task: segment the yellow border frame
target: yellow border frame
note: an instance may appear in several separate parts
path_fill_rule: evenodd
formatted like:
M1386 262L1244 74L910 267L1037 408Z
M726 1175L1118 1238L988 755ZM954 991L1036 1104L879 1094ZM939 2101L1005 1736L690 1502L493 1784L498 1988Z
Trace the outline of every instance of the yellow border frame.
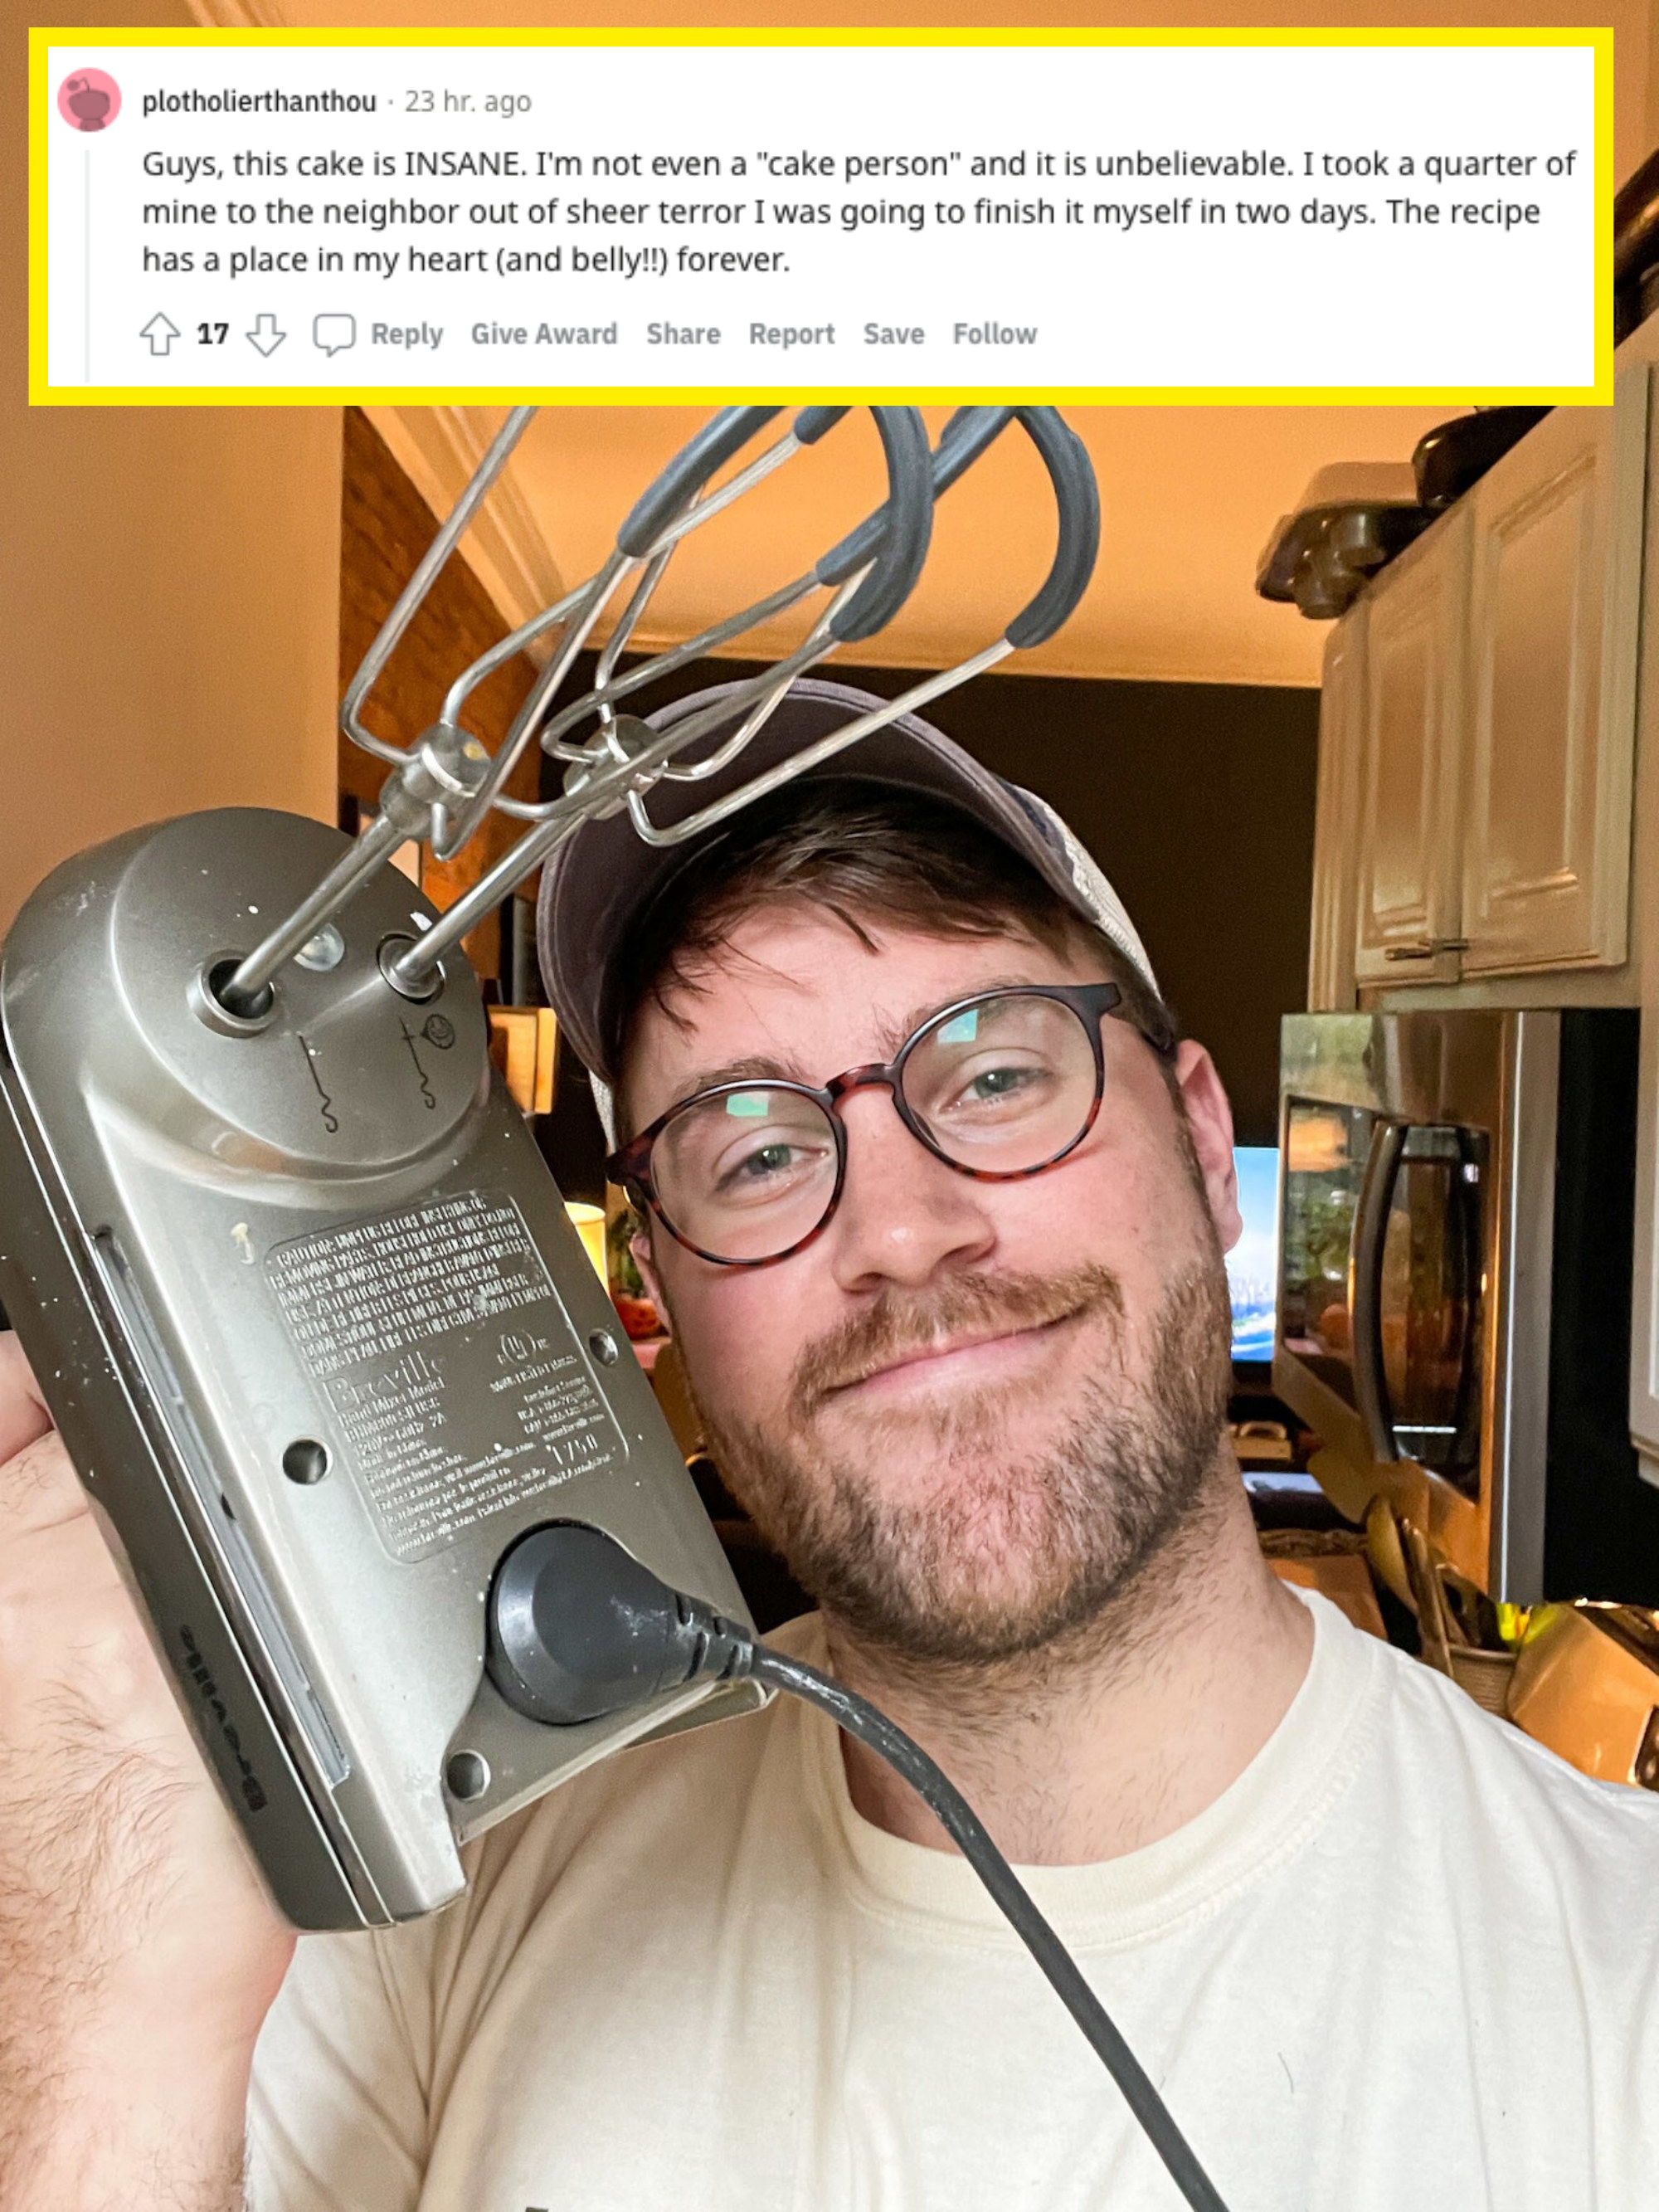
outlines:
M206 386L181 392L150 387L52 388L46 379L47 52L53 43L118 47L216 45L222 46L1013 46L1060 48L1080 46L1588 46L1595 50L1595 295L1600 305L1594 385L1559 387L1067 387L1019 392L1020 398L1056 404L1129 406L1328 404L1611 404L1613 394L1611 261L1613 32L1611 28L1501 29L1371 27L1303 29L834 28L329 29L107 29L88 25L29 28L29 404L44 406L326 406L340 404L702 404L777 400L778 388L720 386L647 387L402 386L356 388ZM788 398L867 402L889 399L953 405L1007 398L1006 386L926 389L887 384L872 388L788 389Z

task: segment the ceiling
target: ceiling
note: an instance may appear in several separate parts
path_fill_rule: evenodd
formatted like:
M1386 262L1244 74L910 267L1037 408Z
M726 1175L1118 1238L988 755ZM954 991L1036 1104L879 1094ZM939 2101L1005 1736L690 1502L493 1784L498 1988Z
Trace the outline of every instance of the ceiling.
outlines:
M1334 459L1405 460L1421 431L1451 410L1413 409L1101 409L1066 410L1090 447L1102 491L1102 557L1084 603L1055 640L1015 665L1058 673L1182 681L1316 684L1326 629L1253 595L1255 562L1276 518L1292 504L1315 468ZM1010 432L939 505L927 571L902 616L859 656L886 665L944 666L993 641L1040 585L1054 549L1054 513L1045 476L1029 442ZM641 643L674 642L715 622L805 568L884 495L879 447L868 420L844 424L819 449L802 454L690 540L671 565L639 635ZM514 463L518 498L561 573L573 581L599 565L633 497L705 416L696 408L547 408L527 432ZM799 636L799 617L747 634L732 649L768 657ZM477 410L471 424L481 441L500 416ZM927 410L935 434L946 410Z
M1406 460L1421 432L1455 409L1291 408L1081 408L1067 413L1089 445L1100 481L1105 526L1101 561L1085 601L1055 641L1013 665L1099 678L1316 685L1326 629L1253 596L1255 562L1270 532L1316 468L1335 460ZM1042 580L1053 543L1045 483L1029 448L1008 435L941 506L928 572L902 617L860 655L896 665L944 665L992 640ZM881 495L876 444L867 424L844 427L820 453L804 456L690 544L671 568L640 641L662 644L688 635L799 570ZM635 494L702 417L698 410L649 407L545 410L515 459L513 494L529 539L520 546L520 571L580 577L599 562ZM526 0L358 0L346 11L337 0L195 0L204 15L303 26L489 23L493 27L776 21L776 0L586 0L564 10ZM1626 176L1656 138L1649 94L1652 1L1394 0L1342 9L1343 25L1613 26L1616 38L1615 174ZM907 24L1322 25L1331 19L1328 0L1279 0L1255 9L1206 0L908 0ZM489 410L449 410L455 449L477 449L501 416ZM869 21L868 0L815 0L810 20L825 25ZM769 654L798 633L780 627L748 635L738 649ZM416 471L428 495L453 496L459 479ZM1298 305L1263 298L1264 317ZM417 441L406 419L400 458Z

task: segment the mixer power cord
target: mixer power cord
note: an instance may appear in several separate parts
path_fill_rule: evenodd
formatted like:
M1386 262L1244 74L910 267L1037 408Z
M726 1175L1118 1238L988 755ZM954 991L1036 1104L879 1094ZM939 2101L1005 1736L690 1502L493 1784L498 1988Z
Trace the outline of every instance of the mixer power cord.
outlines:
M670 1589L612 1538L586 1523L550 1523L520 1539L502 1560L490 1598L489 1666L497 1688L518 1709L556 1726L590 1720L695 1681L752 1679L815 1705L888 1764L932 1809L1030 1953L1107 2069L1193 2212L1226 2212L1225 2205L1149 2078L1077 1965L966 1801L927 1753L873 1705L808 1663L780 1652L701 1601Z

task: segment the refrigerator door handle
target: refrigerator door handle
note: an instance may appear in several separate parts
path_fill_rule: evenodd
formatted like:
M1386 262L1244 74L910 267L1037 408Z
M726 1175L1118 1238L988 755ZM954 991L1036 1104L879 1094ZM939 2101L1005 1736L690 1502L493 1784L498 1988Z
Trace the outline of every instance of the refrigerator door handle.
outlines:
M1353 1221L1349 1259L1349 1291L1355 1396L1373 1461L1384 1463L1397 1462L1401 1455L1396 1441L1384 1364L1382 1330L1382 1285L1385 1228L1411 1124L1398 1118L1381 1117L1374 1123Z

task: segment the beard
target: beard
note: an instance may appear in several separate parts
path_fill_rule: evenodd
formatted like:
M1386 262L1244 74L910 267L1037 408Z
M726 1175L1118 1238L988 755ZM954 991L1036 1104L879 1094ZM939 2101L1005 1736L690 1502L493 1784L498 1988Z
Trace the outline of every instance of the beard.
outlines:
M802 1587L859 1640L899 1660L983 1669L1060 1645L1118 1604L1178 1533L1201 1514L1217 1465L1231 1387L1231 1305L1222 1255L1206 1213L1205 1249L1170 1282L1134 1348L1117 1277L1101 1266L1040 1277L962 1272L921 1293L888 1292L806 1350L797 1364L781 1420L762 1429L703 1407L706 1434L726 1481ZM1040 1452L1012 1456L1005 1439L1012 1413L1052 1392L1050 1382L993 1388L858 1419L855 1435L838 1448L826 1438L821 1417L846 1384L966 1328L990 1334L1060 1322L1087 1333L1072 1357L1073 1406ZM924 1492L902 1499L884 1494L879 1468L901 1455L933 1472Z

